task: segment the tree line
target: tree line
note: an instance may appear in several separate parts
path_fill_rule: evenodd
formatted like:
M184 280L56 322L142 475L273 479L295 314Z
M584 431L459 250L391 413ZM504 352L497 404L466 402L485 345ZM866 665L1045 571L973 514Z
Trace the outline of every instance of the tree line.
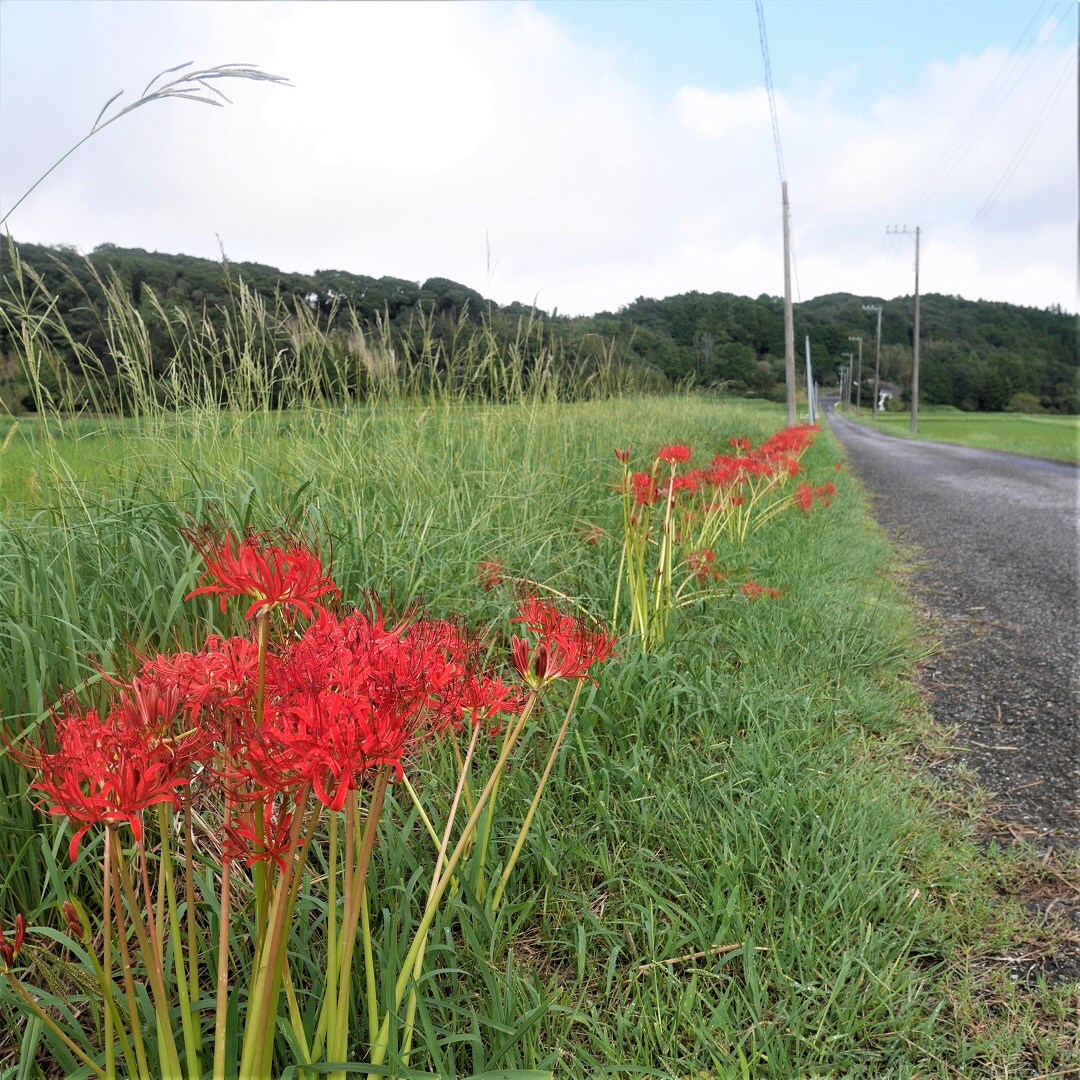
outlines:
M722 388L734 394L784 400L783 300L777 297L692 292L660 299L640 297L617 311L569 318L518 303L499 305L468 286L442 277L418 282L328 269L299 275L256 263L235 263L101 245L86 257L69 248L15 243L5 236L0 244L0 402L11 413L35 408L19 358L21 325L37 318L69 370L75 369L75 351L98 358L101 379L116 378L124 347L116 328L118 303L133 315L153 359L150 378L165 378L183 350L176 326L199 327L198 335L227 339L238 321L238 296L279 314L266 356L300 359L298 325L318 332L335 357L366 345L425 360L434 377L485 357L512 355L526 377L542 363L571 366L579 373L606 369L608 382L651 388L679 385ZM1078 412L1080 388L1075 316L1062 312L929 293L921 299L921 401L983 411L1014 409ZM850 337L863 336L863 379L872 379L876 316L862 305L882 305L882 378L896 386L903 401L910 383L913 301L909 296L889 300L838 293L802 302L794 310L799 372L804 338L810 336L815 381L834 386L844 353L857 351ZM340 377L334 392L363 397L365 377ZM460 375L477 396L484 396L484 381Z

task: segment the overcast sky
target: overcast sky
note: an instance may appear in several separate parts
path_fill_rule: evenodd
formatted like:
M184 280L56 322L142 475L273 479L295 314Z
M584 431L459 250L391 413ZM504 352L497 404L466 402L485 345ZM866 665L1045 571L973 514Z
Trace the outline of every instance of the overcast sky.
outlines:
M203 68L242 60L288 78L293 85L223 84L233 103L219 110L177 100L153 103L121 119L78 150L11 216L6 226L17 240L92 248L102 243L203 256L257 261L300 273L330 268L417 280L443 275L469 285L502 304L516 299L570 314L616 309L641 295L659 297L686 291L783 294L780 182L754 0L711 2L596 0L506 3L202 2L198 0L0 0L0 216L63 153L87 132L108 97L123 89L117 107L137 98L152 75L188 59ZM921 290L1039 306L1077 307L1077 5L1071 0L840 2L765 0L763 5L796 256L796 300L841 291L892 298L913 292L914 238L886 235L887 226L922 226Z

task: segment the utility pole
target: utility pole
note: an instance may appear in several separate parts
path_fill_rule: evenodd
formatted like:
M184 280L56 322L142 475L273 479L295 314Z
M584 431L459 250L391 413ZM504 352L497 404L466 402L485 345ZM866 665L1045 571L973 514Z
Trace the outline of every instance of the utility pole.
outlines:
M876 419L880 394L879 387L881 337L882 305L872 305L865 304L861 307L865 311L876 311L877 319L874 388L874 394L872 410L872 416Z
M784 271L785 362L787 413L787 423L790 428L796 424L795 353L794 346L793 313L791 291L791 269L789 208L787 182L782 180L783 219ZM808 386L808 398L811 391Z
M913 232L915 239L915 283L914 306L913 363L912 373L910 434L917 435L918 430L919 365L920 349L920 310L919 281L920 227L916 227ZM912 230L906 227L887 229L887 234L912 234Z
M858 363L856 379L856 413L858 414L861 409L861 374L862 352L862 336L849 336L848 341L858 341Z
M840 354L848 359L848 363L845 368L846 384L842 383L841 392L848 409L851 405L851 377L853 368L854 354L851 352L845 352Z
M805 341L806 379L808 390L808 416L809 422L812 426L816 421L816 410L815 399L812 376L810 339L807 334Z

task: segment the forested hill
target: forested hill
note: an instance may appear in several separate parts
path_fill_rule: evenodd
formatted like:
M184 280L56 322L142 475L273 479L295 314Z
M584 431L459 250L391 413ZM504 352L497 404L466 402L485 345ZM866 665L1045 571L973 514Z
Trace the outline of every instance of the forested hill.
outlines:
M504 344L514 340L515 324L533 313L530 304L497 305L468 286L440 277L421 282L324 269L305 276L254 263L231 263L103 245L86 258L70 249L18 244L18 255L44 287L34 304L40 309L46 294L54 296L72 334L99 353L109 368L102 281L112 281L141 315L153 340L158 312L178 310L224 318L240 280L268 303L302 304L327 331L353 332L358 328L400 335L428 334L443 339L448 350L478 331ZM580 356L604 340L606 353L622 370L646 375L644 381L724 386L735 393L783 399L783 301L777 297L694 292L661 299L639 298L617 312L572 318L539 312L547 335L568 355ZM1014 408L1080 411L1076 317L1065 312L931 294L922 297L920 387L923 402L992 411ZM833 385L845 352L858 352L853 336L863 337L863 375L872 379L876 316L862 305L882 304L882 377L905 392L910 379L913 305L911 296L889 300L834 293L795 306L796 351L801 375L804 337L810 336L815 380ZM20 287L14 272L10 240L0 238L0 304ZM7 360L0 369L12 378L13 328L7 318L0 321L0 352Z

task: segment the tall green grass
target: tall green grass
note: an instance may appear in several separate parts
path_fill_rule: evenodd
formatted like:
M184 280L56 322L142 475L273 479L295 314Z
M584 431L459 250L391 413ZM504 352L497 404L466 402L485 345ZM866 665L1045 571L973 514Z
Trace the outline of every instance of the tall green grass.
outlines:
M497 920L464 902L449 905L433 928L412 1069L447 1077L515 1068L553 1069L560 1076L1002 1076L1067 1068L1077 1050L1067 991L1018 986L993 959L1022 936L1042 935L997 888L1019 865L980 851L917 761L933 736L910 676L926 645L859 489L831 469L840 451L825 431L804 460L812 476L839 480L838 498L827 512L777 517L739 555L718 553L735 583L747 576L782 591L781 600L746 601L735 587L677 612L667 644L646 655L628 642L583 703ZM40 415L0 429L0 710L9 740L49 723L49 705L67 691L92 701L104 672L129 669L135 655L192 643L221 617L210 599L184 603L200 569L180 530L213 515L240 529L298 524L320 541L346 599L373 589L396 609L421 600L436 617L460 613L505 651L513 590L483 590L476 564L498 559L510 577L543 583L600 617L612 610L621 533L615 448L687 441L705 459L738 434L759 442L784 422L779 408L706 397L621 394L614 369L563 363L539 324L525 321L515 349L470 344L457 353L419 327L415 352L401 353L390 339L328 337L302 311L269 306L240 286L225 327L167 311L173 344L162 354L114 281L109 329L114 372L68 334L25 275L7 309ZM20 768L0 758L0 921L22 911L33 925L59 925L58 898L85 890L80 867L66 864L64 826L33 811ZM414 811L393 798L374 868L385 903L373 935L385 971L399 966L432 853ZM549 734L538 724L501 796L495 834L513 833L536 786ZM319 1000L319 902L306 896L289 948L302 1011ZM53 1066L37 1066L33 1028L21 1052L9 991L0 989L0 1061L30 1078ZM441 816L448 764L434 757L415 766L430 814ZM79 984L62 976L52 992L79 1015Z
M560 1076L959 1076L1062 1069L1075 1049L1066 992L999 986L991 999L966 968L1002 952L1025 930L1020 908L995 897L1001 863L978 854L963 823L939 806L931 779L912 774L911 755L929 734L909 672L926 644L890 572L891 553L868 521L862 494L840 476L840 495L827 512L777 518L728 569L783 590L782 600L747 602L734 593L680 611L668 644L647 656L628 645L587 695L497 921L487 924L465 905L451 906L436 925L412 1068L450 1077L502 1068L550 1068ZM588 527L619 528L614 447L684 441L708 455L737 433L759 440L783 422L779 410L696 396L559 403L546 396L501 406L468 404L451 395L424 401L272 411L164 410L129 421L56 421L50 434L22 424L5 452L23 455L22 483L9 485L0 531L0 694L9 738L45 720L48 703L72 687L92 696L99 669L192 637L192 616L216 618L213 603L184 604L199 567L178 533L185 521L218 512L237 527L307 522L333 556L335 576L347 598L372 587L398 607L422 598L436 616L459 612L503 639L513 595L480 588L475 565L486 558L569 595L596 615L611 610L619 549L614 535L586 544ZM56 923L55 896L81 884L63 856L62 828L29 810L19 769L0 761L0 917ZM413 814L395 801L390 812L404 829L378 849L379 896L390 896L375 935L388 970L403 947L430 850ZM507 832L520 817L537 782L545 736L536 731L532 755L510 778L499 808ZM296 926L291 961L307 980L300 1007L318 999L314 909ZM836 446L825 432L805 460L808 470L833 477ZM442 766L434 759L418 766L437 815Z
M101 274L88 262L89 286L63 266L68 290L97 321L91 331L78 321L69 296L66 312L43 280L10 246L11 265L0 287L0 324L16 348L6 367L17 368L17 379L8 378L8 398L20 395L36 416L62 419L86 413L146 418L186 409L229 409L243 413L381 401L475 401L508 403L545 400L590 400L658 382L645 368L626 368L617 358L613 342L587 334L566 345L542 318L534 314L513 320L486 313L462 313L452 319L432 311L417 314L406 328L391 328L388 320L363 326L353 310L320 315L301 298L261 295L225 266L229 301L200 312L171 305L146 286L136 306L127 285L113 272Z

